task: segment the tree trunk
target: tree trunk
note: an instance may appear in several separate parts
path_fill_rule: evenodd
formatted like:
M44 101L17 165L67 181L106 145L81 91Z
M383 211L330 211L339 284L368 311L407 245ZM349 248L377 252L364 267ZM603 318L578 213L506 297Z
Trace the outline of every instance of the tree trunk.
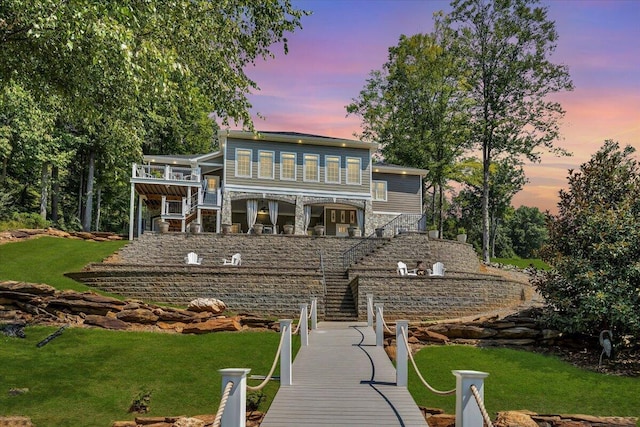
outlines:
M92 147L89 156L89 166L86 189L86 200L83 218L82 223L83 231L88 232L91 228L91 222L93 206L93 190L94 184L95 162L95 152Z
M438 224L439 234L440 238L443 238L443 223L444 223L443 219L444 215L443 211L444 199L444 194L443 185L439 183L439 199L438 220Z
M488 143L483 144L483 184L482 207L482 256L484 263L490 263L489 244L490 221L489 214L489 200L490 170L490 151L488 147Z
M95 227L95 231L100 231L99 228L100 219L101 211L101 189L102 188L98 187L97 192L96 212Z
M52 188L51 201L51 220L54 224L58 225L58 214L59 192L60 188L58 179L59 171L57 166L52 165L51 174L51 184Z
M48 190L49 182L49 162L43 162L41 169L41 185L40 208L40 215L42 219L46 221L47 215Z

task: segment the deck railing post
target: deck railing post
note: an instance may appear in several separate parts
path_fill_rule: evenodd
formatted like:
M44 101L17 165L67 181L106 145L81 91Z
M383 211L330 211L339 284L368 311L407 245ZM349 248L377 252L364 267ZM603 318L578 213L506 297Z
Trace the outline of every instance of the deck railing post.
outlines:
M373 294L368 294L366 295L367 299L367 326L372 328L373 324L373 319L374 315L373 310Z
M383 347L384 337L384 328L383 309L383 305L384 304L380 303L375 304L376 316L376 346Z
M222 392L223 394L228 382L233 382L230 392L221 420L221 427L246 427L246 377L251 369L239 368L219 369L222 376Z
M313 297L311 300L311 330L316 330L317 328L317 297Z
M292 383L292 360L291 329L292 319L280 319L279 321L281 330L281 334L284 334L283 343L280 355L280 382L281 386L290 386Z
M300 319L301 323L300 324L300 328L301 344L303 347L307 347L309 343L308 322L308 304L304 303L300 303L300 312L301 310Z
M407 348L405 343L408 336L408 320L397 320L396 323L396 385L399 387L406 387L408 383L408 353L409 349Z
M482 400L484 400L484 389L483 384L484 380L489 374L484 372L465 370L453 370L452 372L456 379L456 420L455 425L458 427L483 427L484 420L480 409L475 399L471 390L471 385L475 385Z

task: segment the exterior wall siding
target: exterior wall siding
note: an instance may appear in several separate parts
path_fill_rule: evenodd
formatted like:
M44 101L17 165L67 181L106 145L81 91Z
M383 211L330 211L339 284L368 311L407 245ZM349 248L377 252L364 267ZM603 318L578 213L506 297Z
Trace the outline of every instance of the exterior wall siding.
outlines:
M376 181L379 180L387 182L387 201L373 201L373 208L374 212L422 213L421 186L421 180L419 176L411 175L403 175L383 173L373 173L372 180Z
M329 147L307 144L294 144L265 141L249 141L230 138L227 141L225 166L226 170L226 186L235 186L262 189L303 190L336 193L355 193L366 197L370 196L371 161L369 154L369 150ZM236 177L236 148L252 149L252 178ZM260 150L274 151L274 179L262 179L258 177L258 154ZM296 154L296 181L280 180L280 156L283 152ZM340 156L341 170L340 184L325 182L325 155ZM319 154L319 182L304 181L304 154ZM346 157L355 157L361 159L361 185L346 184Z

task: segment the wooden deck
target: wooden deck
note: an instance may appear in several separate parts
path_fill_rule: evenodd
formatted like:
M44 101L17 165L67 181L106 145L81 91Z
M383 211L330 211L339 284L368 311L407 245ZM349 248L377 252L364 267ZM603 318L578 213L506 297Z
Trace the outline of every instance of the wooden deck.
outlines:
M428 426L425 420L406 387L396 387L396 371L382 347L375 347L375 331L362 322L319 322L317 330L311 331L308 347L302 347L294 360L292 371L292 386L281 386L271 406L260 427L315 426Z

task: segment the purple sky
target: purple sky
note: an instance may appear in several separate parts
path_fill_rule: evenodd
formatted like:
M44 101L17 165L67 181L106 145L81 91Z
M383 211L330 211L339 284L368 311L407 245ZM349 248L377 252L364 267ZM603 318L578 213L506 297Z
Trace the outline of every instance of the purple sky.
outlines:
M294 131L336 137L353 138L353 132L360 132L360 120L353 116L346 117L345 107L361 90L370 71L381 68L387 58L388 48L397 44L399 36L433 31L432 14L439 10L450 11L449 1L435 0L292 0L295 7L313 11L311 16L302 18L303 29L289 35L289 55L276 50L276 57L246 70L262 89L250 97L255 125L258 130ZM575 91L556 95L567 112L561 128L563 138L557 145L573 153L572 157L543 156L541 164L526 166L526 174L530 181L514 199L514 206L525 205L556 211L559 189L566 186L567 169L578 167L600 148L604 139L614 139L625 145L630 144L640 151L640 0L545 0L542 4L548 6L550 18L556 22L560 40L552 61L568 65L575 87Z

